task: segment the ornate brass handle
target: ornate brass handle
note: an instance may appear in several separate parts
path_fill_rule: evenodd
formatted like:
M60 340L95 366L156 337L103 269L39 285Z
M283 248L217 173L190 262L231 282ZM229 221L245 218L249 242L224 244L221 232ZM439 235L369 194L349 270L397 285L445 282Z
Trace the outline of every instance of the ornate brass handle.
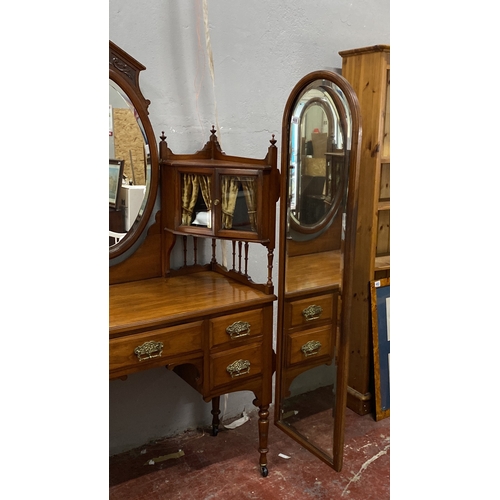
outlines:
M134 351L140 361L162 356L163 343L154 341L148 341L143 344L135 348Z
M240 376L246 374L250 372L250 361L241 359L236 361L231 364L226 368L227 372L231 375L232 378Z
M319 318L323 311L322 307L317 305L310 305L302 311L302 315L305 317L306 321L310 321Z
M250 323L241 321L237 321L232 324L226 328L226 333L233 339L244 337L250 335Z
M301 347L301 350L305 357L307 357L318 354L322 346L320 342L315 340L310 340L312 341L309 341Z

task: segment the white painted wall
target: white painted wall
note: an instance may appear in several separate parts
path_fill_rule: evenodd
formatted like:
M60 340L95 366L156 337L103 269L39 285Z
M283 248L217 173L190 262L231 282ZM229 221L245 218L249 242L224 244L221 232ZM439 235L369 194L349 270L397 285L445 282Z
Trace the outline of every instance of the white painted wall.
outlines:
M151 101L150 118L157 138L164 130L173 153L192 153L200 149L209 138L212 124L216 126L220 144L227 154L262 158L266 154L271 134L275 134L281 150L281 120L286 100L298 80L311 71L322 69L339 70L342 64L338 51L376 44L389 44L389 0L317 0L313 1L283 0L264 1L222 0L207 1L209 32L213 60L214 82L210 72L206 43L202 0L173 0L165 1L109 0L109 38L146 66L140 81L144 96ZM109 420L110 455L141 445L151 439L177 434L187 429L211 423L210 404L204 403L200 395L174 374L162 367L129 376L127 381L112 381L109 386ZM229 395L222 403L225 418L233 417L252 407L253 393L243 392ZM250 264L250 274L254 280L265 281L265 266L257 265L255 259ZM275 271L278 265L276 250Z

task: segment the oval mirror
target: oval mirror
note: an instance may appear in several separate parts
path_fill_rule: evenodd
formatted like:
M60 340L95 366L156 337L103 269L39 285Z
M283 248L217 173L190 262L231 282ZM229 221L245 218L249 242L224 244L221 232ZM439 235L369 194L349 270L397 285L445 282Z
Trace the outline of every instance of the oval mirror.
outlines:
M117 257L130 248L137 240L145 228L154 205L158 183L158 158L155 139L148 115L148 108L150 101L143 97L138 83L139 73L146 68L110 40L109 77L109 249L110 259Z
M292 111L289 125L290 129L289 154L290 159L289 186L289 237L302 241L316 237L329 227L337 214L344 196L348 173L349 157L348 139L349 131L348 108L343 101L344 93L331 81L320 79L308 85L300 94Z

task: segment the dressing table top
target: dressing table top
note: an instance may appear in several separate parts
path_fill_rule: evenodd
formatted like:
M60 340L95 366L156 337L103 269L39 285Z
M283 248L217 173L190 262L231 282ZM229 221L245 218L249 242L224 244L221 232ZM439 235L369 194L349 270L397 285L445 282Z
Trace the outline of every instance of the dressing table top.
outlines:
M156 278L113 285L109 286L109 328L110 338L119 337L128 333L156 327L204 318L210 314L222 314L236 311L239 307L247 309L272 302L277 299L275 295L264 293L215 272L204 271L191 274L167 278Z
M342 272L341 267L341 254L339 250L289 257L287 257L287 278L285 288L286 297L291 297L295 294L303 294L309 291L319 292L339 288L341 281Z

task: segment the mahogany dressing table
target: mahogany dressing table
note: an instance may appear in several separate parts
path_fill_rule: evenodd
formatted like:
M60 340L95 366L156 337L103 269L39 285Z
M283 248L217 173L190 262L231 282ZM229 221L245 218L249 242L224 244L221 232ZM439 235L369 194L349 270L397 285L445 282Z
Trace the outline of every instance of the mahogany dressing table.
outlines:
M158 154L152 146L146 162L150 169L143 209L125 237L110 248L109 293L109 379L126 379L128 374L161 366L173 371L202 395L205 401L212 401L213 435L218 433L220 396L235 391L252 391L255 396L254 404L259 407L259 463L262 475L267 476L269 409L272 397L273 351L272 346L274 289L272 278L276 205L279 195L279 174L274 136L264 159L253 159L226 155L222 150L212 127L210 139L203 149L192 155L174 155L162 135ZM147 113L149 103L141 94L138 83L138 73L145 68L110 41L110 80L132 101L149 146L156 144ZM250 248L263 245L268 251L263 263L268 280L257 284L250 277L248 267ZM153 215L154 199L158 190L161 208L154 216L154 222L147 227L147 220Z

